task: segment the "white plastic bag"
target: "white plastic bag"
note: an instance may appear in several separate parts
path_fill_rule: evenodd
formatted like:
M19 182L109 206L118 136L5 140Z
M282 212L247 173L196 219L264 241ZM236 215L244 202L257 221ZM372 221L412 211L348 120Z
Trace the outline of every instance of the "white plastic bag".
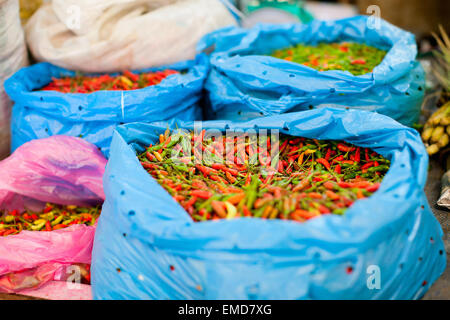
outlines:
M218 0L107 0L103 1L89 0L53 0L52 2L41 7L28 22L25 29L28 43L31 51L36 59L49 62L65 68L87 72L109 72L127 69L138 69L169 64L194 58L196 45L202 36L217 29L238 23L224 4Z
M19 9L18 0L0 0L0 159L4 158L9 154L10 142L10 116L12 104L4 90L3 86L3 82L21 67L27 64L27 53L25 44L23 31L19 15Z

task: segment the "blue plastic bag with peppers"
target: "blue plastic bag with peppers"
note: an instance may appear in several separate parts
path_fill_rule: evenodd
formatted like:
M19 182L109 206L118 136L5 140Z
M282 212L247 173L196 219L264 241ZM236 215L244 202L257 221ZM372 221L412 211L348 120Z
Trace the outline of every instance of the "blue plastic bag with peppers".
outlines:
M445 269L446 261L441 227L431 212L423 189L427 174L428 156L418 133L385 116L365 111L327 108L316 110L259 118L247 122L215 121L201 122L202 129L224 132L228 130L245 132L255 129L279 130L280 134L323 140L342 140L364 148L370 148L391 161L390 168L377 191L371 196L355 202L343 215L325 215L300 223L290 220L250 218L239 218L194 222L189 215L142 166L137 156L151 144L155 145L166 130L191 130L199 123L174 121L147 124L137 123L119 126L114 133L110 157L104 176L104 191L106 196L94 241L92 273L94 299L419 299Z
M11 147L12 151L24 143L31 140L56 135L65 135L81 137L99 147L104 154L108 155L113 129L118 124L138 121L147 122L166 120L176 117L185 120L201 120L202 112L199 103L204 82L208 68L208 61L204 55L198 55L195 61L182 62L169 66L140 70L133 73L138 75L147 72L153 72L170 69L178 72L167 77L157 84L134 90L117 90L111 91L103 90L90 93L68 93L51 90L40 90L51 82L52 78L71 77L76 76L75 72L46 63L40 63L21 69L5 82L5 89L7 93L14 102L11 124L12 138Z
M211 71L205 84L209 105L208 119L218 119L239 120L327 106L368 110L387 115L406 125L410 126L418 121L421 106L424 96L425 83L424 72L420 64L416 61L417 48L414 35L398 28L380 19L364 16L359 16L335 21L314 21L308 24L268 25L259 25L251 29L232 27L222 29L205 36L198 45L198 50L210 52ZM306 65L271 56L275 51L300 44L315 46L321 43L341 43L343 42L364 44L387 51L383 60L372 70L358 76L344 70L331 70L330 60L326 71L321 71ZM356 66L374 57L368 52L366 60L356 59L352 62Z

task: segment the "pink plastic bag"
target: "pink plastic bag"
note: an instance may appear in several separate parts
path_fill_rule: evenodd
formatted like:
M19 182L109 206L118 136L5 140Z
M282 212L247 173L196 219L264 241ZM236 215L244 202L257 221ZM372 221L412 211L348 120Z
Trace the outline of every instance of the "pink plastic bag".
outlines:
M73 204L83 206L97 205L105 199L102 186L102 178L107 161L102 154L95 146L79 138L63 136L53 136L49 138L31 141L21 146L8 158L0 162L0 209L12 210L17 209L21 210L25 207L34 210L39 210L43 208L46 202L69 205ZM67 228L48 232L24 231L16 235L0 237L0 291L7 292L16 292L28 288L35 288L62 275L58 274L67 266L78 263L90 263L92 246L96 226L74 225Z

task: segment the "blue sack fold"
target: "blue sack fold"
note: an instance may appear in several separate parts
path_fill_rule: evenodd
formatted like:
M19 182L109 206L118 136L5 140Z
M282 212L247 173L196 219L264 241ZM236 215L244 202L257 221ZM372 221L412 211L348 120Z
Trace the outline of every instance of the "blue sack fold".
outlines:
M11 127L12 138L11 145L12 152L25 142L35 139L43 138L55 135L64 135L81 137L98 146L107 157L114 127L120 124L139 121L148 122L171 119L177 117L184 120L202 120L202 112L199 102L209 66L205 55L198 55L195 61L186 61L171 65L134 71L138 73L168 69L174 69L182 73L168 76L159 84L140 89L124 91L97 91L89 94L79 93L64 93L53 91L36 91L49 83L53 77L74 76L75 72L46 63L39 63L19 70L4 83L5 90L14 103L12 112Z
M365 16L358 16L336 21L314 21L308 24L295 24L279 25L261 24L251 29L228 27L206 35L198 44L197 50L212 52L210 56L211 70L205 85L208 96L209 107L208 118L213 119L244 120L269 115L300 111L328 106L366 110L384 114L406 125L411 126L418 121L425 90L425 74L420 64L416 60L417 48L414 35L390 24L383 20ZM384 59L372 72L357 77L346 71L318 71L303 65L269 56L275 50L292 46L301 43L313 45L323 42L340 42L342 41L363 43L388 51Z
M92 286L94 299L419 299L445 269L446 261L442 229L430 210L424 191L427 173L428 157L418 132L404 126L385 116L366 111L326 108L322 109L260 118L248 122L208 121L201 123L203 129L247 131L253 129L279 129L280 133L310 138L341 140L372 149L390 160L391 166L378 191L368 198L356 201L343 216L327 215L302 223L286 220L267 220L255 218L193 222L187 213L142 167L136 155L151 143L157 143L159 135L167 129L194 129L194 122L171 121L146 124L134 123L116 127L111 147L111 154L104 177L104 190L106 198L95 236L92 261Z

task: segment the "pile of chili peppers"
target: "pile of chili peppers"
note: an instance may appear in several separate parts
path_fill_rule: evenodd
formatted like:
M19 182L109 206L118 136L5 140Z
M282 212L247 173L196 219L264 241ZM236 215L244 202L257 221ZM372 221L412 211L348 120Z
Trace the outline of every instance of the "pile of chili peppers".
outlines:
M78 73L75 77L52 78L52 82L39 90L52 90L65 93L89 93L101 90L130 90L139 89L158 84L164 79L170 75L178 73L177 71L168 69L167 70L148 73L144 73L136 74L129 71L125 71L121 74L114 76L107 74L95 77L93 76L84 76Z
M339 70L348 71L354 75L361 75L372 71L375 67L381 63L387 52L364 44L342 42L344 43L320 43L316 46L312 46L300 44L294 47L274 51L271 55L278 58L298 63L320 71L335 70Z
M200 134L177 132L171 135L168 129L164 135L160 135L158 144L149 147L138 157L142 165L172 196L190 215L194 221L200 221L246 217L289 219L301 222L326 214L335 214L342 215L356 200L368 197L378 189L381 181L390 166L389 160L370 150L341 142L286 136L282 136L274 142L269 135L264 146L257 144L248 136L229 138L205 138L205 130ZM274 156L270 157L274 150L278 150ZM203 161L194 161L200 157Z
M49 231L61 229L76 224L94 225L101 212L101 206L87 208L73 205L66 205L66 206L47 203L42 212L34 212L27 210L21 213L17 210L13 210L0 216L0 236L5 236L17 234L24 230L33 231Z

